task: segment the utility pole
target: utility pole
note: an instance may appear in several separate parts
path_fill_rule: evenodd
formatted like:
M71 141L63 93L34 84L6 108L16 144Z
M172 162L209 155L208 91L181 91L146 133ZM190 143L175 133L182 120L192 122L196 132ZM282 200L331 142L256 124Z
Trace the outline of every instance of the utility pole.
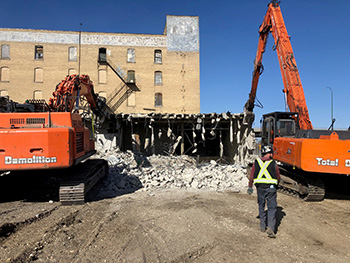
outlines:
M78 43L79 47L78 46L79 50L79 55L78 70L78 74L80 77L80 72L81 56L81 29L82 23L80 23L79 30L79 45Z

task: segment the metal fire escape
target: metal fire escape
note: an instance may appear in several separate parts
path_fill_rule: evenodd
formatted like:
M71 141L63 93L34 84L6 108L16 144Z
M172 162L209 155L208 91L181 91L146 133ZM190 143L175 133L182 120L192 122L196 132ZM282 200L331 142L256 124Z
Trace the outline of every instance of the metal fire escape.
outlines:
M132 92L136 92L141 90L136 85L135 77L130 79L128 77L126 82L124 79L111 64L107 59L107 53L100 50L98 59L98 63L101 65L105 65L109 67L120 79L122 82L107 96L107 100L106 102L107 104L112 110L114 112L120 107L123 102L125 102Z

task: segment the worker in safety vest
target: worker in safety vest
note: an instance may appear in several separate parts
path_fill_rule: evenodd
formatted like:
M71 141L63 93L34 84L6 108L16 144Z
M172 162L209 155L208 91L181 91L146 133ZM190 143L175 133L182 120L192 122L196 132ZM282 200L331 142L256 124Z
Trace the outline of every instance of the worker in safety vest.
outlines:
M252 167L251 173L249 179L249 187L247 191L249 195L253 193L253 183L257 189L257 198L259 210L260 226L260 230L267 233L270 238L275 238L276 217L277 205L277 187L280 180L280 174L279 169L276 163L272 158L273 154L272 146L264 146L262 149L262 153L263 157L256 159ZM267 211L265 211L265 204L267 204Z

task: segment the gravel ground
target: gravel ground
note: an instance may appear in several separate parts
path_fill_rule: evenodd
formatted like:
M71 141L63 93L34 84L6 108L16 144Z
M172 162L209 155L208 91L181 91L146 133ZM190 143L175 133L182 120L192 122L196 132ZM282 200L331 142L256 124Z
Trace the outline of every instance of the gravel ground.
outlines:
M0 181L2 200L0 204L0 262L190 262L350 262L350 196L347 190L341 194L328 192L324 201L316 203L307 203L286 195L278 194L277 231L277 239L271 239L259 231L258 211L255 192L251 197L245 193L247 186L246 170L244 166L234 165L223 165L216 162L198 165L191 157L176 157L153 156L146 158L129 152L123 153L114 151L99 154L110 163L110 174L100 185L100 190L89 197L90 201L83 205L75 206L62 206L57 200L57 195L52 190L58 181L49 175L43 176L27 174L8 177L0 175ZM350 185L347 178L341 185Z

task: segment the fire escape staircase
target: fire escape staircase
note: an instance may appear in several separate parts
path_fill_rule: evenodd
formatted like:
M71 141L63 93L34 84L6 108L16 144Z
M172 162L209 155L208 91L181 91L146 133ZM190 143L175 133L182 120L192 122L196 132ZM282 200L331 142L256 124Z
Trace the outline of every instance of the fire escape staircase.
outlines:
M122 82L115 88L113 92L108 95L106 103L112 110L114 112L120 107L123 102L125 102L132 92L135 92L140 91L135 82L135 79L132 79L125 81L123 77L118 73L116 69L113 68L107 59L106 54L104 53L100 53L99 56L98 63L101 65L105 65L112 69L113 72L119 77Z

